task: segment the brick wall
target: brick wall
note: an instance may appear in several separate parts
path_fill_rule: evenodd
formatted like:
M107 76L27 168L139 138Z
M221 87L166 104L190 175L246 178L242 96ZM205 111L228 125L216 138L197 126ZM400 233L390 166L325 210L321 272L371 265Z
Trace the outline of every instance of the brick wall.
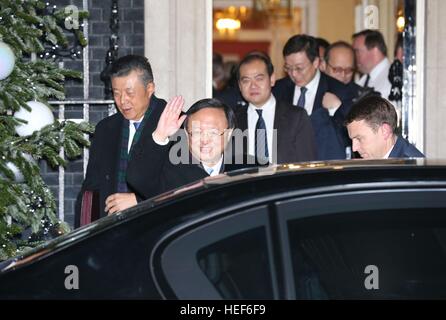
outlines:
M90 75L89 98L101 100L106 99L104 84L100 79L100 73L106 67L105 57L109 48L111 5L111 0L88 0L88 9L90 16L88 23L89 43L89 65ZM118 56L129 54L144 54L144 0L119 0L118 4L119 10L119 47ZM69 163L65 169L65 186L64 209L65 221L72 225L74 220L74 206L76 198L83 180L83 162L80 158ZM41 170L43 178L53 192L56 198L58 197L58 169L52 169L45 163L41 163ZM83 99L83 82L78 80L68 80L66 86L66 100ZM108 115L108 107L101 105L91 105L89 114L90 122L95 124ZM83 117L83 105L65 106L65 119L78 119ZM70 4L82 9L82 0L54 0L48 2L60 8ZM82 58L76 60L64 59L64 67L81 71L83 70L83 63ZM56 117L59 109L55 107L54 110Z

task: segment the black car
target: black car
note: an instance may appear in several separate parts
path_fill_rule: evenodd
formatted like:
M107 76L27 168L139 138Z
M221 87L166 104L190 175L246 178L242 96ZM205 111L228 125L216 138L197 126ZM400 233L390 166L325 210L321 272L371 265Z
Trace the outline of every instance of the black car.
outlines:
M133 208L97 221L52 241L26 255L0 263L0 299L32 298L82 299L91 298L208 299L355 299L446 298L446 163L419 159L391 160L293 164L273 167L249 169L206 179L146 201Z

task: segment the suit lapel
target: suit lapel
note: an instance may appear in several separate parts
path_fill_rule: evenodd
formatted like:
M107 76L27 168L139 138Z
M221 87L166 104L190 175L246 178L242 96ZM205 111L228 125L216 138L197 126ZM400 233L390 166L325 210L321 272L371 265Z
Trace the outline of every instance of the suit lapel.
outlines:
M395 144L390 154L389 153L389 158L398 158L403 156L403 142L398 136Z
M294 96L296 88L296 86L292 80L288 76L287 83L287 90L285 91L287 95L285 99L284 100L292 105L293 105Z
M313 107L313 111L317 109L322 107L322 102L323 96L328 89L328 86L326 76L321 71L320 76L321 74L318 86Z
M104 155L108 154L108 156L104 156L104 161L108 161L110 162L109 166L104 166L105 168L109 168L110 171L105 173L109 180L109 185L111 188L111 193L116 192L117 184L117 174L120 160L122 137L122 129L125 122L123 116L119 113L115 119L108 124L109 126L107 132L109 135L109 139L106 140L106 145Z
M248 116L247 118L248 109L249 108L245 107L239 110L237 114L237 127L243 131L247 129L248 127Z
M287 123L286 112L287 106L278 100L276 103L276 107L274 121L274 127L276 134L273 134L273 146L277 146L276 151L273 155L273 162L276 163L278 162L279 155L279 150L286 150L286 146L282 146L282 133L287 133L283 131ZM297 106L292 106L297 108Z

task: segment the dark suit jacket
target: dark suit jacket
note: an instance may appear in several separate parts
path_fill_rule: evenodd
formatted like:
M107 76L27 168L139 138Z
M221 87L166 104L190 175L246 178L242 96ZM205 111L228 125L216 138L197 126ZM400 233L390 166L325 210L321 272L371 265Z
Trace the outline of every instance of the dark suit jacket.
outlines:
M121 139L122 129L125 119L119 112L102 120L97 124L90 149L90 153L86 176L76 202L75 219L75 226L78 227L80 222L80 213L82 197L85 190L97 191L99 194L99 199L100 217L106 216L105 210L105 201L108 196L117 192L117 174L120 157ZM131 150L130 156L139 160L129 162L128 167L132 166L137 171L143 171L150 162L150 155L142 152L142 147L147 139L151 138L151 134L156 128L160 116L166 104L164 100L159 99L152 95L149 106L153 110L149 120L145 124L138 143L133 146ZM142 196L136 192L137 199L142 201ZM135 191L130 188L130 193ZM139 155L144 154L144 156Z
M157 144L151 139L145 141L144 149L142 153L137 155L130 161L140 161L139 158L145 158L149 157L144 153L151 154L151 161L143 170L139 170L134 166L129 166L127 173L127 182L132 189L141 194L144 199L147 199L167 191L172 190L209 176L201 165L193 162L189 152L187 156L188 163L173 164L170 160L169 156L173 143L163 146ZM244 168L258 166L245 156L242 164L235 164L232 158L229 164L223 163L219 173L231 171ZM183 136L178 143L186 143L187 139Z
M219 100L225 104L230 107L235 111L239 109L240 108L242 108L248 104L244 99L242 96L238 87L233 87L229 86L220 91L213 91L213 97Z
M316 160L316 147L314 139L314 134L311 122L305 110L301 108L297 108L292 106L288 103L281 101L277 101L274 120L274 129L277 129L277 163L290 163ZM248 107L243 108L239 108L236 113L237 127L243 131L248 130ZM248 148L247 141L244 141L243 151L248 154Z
M420 152L417 148L408 142L407 140L400 136L398 136L396 143L389 156L389 158L403 158L420 157L425 158L424 154Z
M315 134L318 155L317 156L319 160L346 159L345 148L351 144L346 131L339 129L343 127L344 119L351 107L354 92L341 82L321 72L321 76L316 95L311 116L310 116ZM293 103L295 84L288 76L277 81L272 91L278 100L285 101L291 104ZM330 92L336 95L342 101L342 105L338 109L333 117L330 117L329 113L322 105L322 99L326 92Z

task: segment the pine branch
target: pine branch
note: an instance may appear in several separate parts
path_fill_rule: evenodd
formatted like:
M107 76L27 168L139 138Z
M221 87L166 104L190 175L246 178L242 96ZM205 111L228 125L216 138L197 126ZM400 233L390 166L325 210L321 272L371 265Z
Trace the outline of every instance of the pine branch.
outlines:
M31 53L43 53L51 47L68 47L69 41L64 31L65 21L71 14L61 9L55 11L46 7L46 1L36 0L0 0L0 40L10 46L16 58L14 70L6 79L0 80L0 261L13 256L41 243L41 241L68 231L68 224L58 221L56 214L56 202L54 196L41 177L38 161L44 159L52 166L66 165L66 159L74 159L82 153L82 147L89 146L89 142L84 136L93 132L93 126L87 123L77 124L69 121L57 122L41 129L26 137L19 137L15 131L15 127L23 122L13 117L13 114L21 108L29 109L27 102L35 100L45 103L51 98L65 100L64 83L67 78L81 78L81 74L75 71L59 68L53 60L30 60ZM74 30L75 38L83 47L87 41L80 30ZM79 11L79 21L88 16L88 12ZM59 155L62 147L64 151L64 159Z

